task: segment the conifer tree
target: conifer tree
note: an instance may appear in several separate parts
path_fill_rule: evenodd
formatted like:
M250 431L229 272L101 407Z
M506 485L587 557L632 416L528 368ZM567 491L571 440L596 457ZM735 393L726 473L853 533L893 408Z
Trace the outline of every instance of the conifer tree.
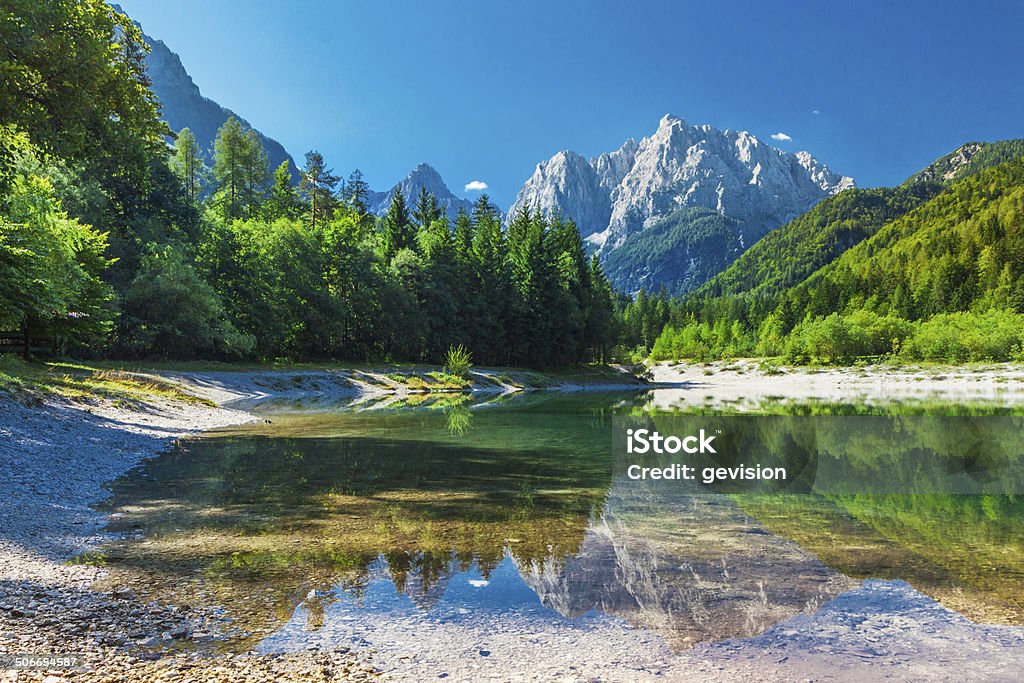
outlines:
M365 216L367 212L367 207L366 202L369 193L369 189L367 184L360 169L356 168L350 175L346 184L346 192L345 196L349 206L355 210L360 217Z
M202 159L200 148L193 133L186 127L178 133L170 163L172 169L177 177L181 180L185 193L186 199L190 202L196 202L202 189L202 185L207 169Z
M316 228L318 221L323 223L330 219L335 206L334 190L339 181L339 177L333 174L332 169L327 168L322 154L315 150L311 150L305 154L305 165L301 173L300 189L305 196L309 204L309 210L308 214L311 228Z
M217 184L214 203L225 217L232 219L253 215L258 209L264 194L268 180L267 158L261 142L254 131L247 131L235 117L230 117L220 129L215 141L213 173Z
M302 212L302 202L292 181L289 161L285 159L275 171L273 183L265 207L265 213L269 220L274 220L280 218L297 218Z
M385 260L389 262L399 250L413 247L415 240L415 227L411 222L404 195L401 188L396 188L395 194L384 218L383 233L383 251Z
M413 217L419 226L424 227L429 226L430 223L440 218L441 212L436 197L421 185L416 201L413 213Z

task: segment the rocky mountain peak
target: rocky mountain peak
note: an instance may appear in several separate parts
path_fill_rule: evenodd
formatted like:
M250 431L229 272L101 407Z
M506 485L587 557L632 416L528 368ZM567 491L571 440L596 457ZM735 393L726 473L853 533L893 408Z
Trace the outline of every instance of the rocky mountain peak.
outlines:
M468 212L472 211L472 203L465 199L458 197L452 193L437 170L430 165L424 162L412 169L406 177L386 192L370 192L367 199L368 211L373 214L382 216L386 213L397 191L401 189L408 203L413 204L422 187L434 195L450 219L454 219L460 207Z
M564 150L557 153L550 159L537 165L533 174L520 192L514 208L509 213L509 219L515 210L522 208L532 211L538 209L547 214L560 210L574 218L579 225L606 224L610 215L611 203L607 190L602 187L601 177L593 165L579 154L570 150Z
M645 229L680 208L705 207L737 220L744 243L750 244L768 231L801 214L823 198L853 186L853 180L834 173L807 153L790 154L765 143L747 131L720 130L710 125L692 126L679 116L665 114L653 134L637 142L631 138L617 150L582 163L582 156L565 150L538 165L534 173L522 187L510 212L525 204L548 213L558 210L574 219L586 239L597 248L614 249L631 233Z

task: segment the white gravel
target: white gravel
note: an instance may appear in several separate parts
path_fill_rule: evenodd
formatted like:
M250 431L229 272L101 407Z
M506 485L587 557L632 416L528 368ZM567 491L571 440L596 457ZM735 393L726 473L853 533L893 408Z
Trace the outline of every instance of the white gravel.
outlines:
M753 408L766 401L884 402L926 400L963 401L982 401L1003 404L1024 404L1024 365L1017 363L992 364L978 367L907 366L895 368L886 366L808 368L771 365L758 360L741 359L708 363L656 363L651 369L653 381L663 387L654 393L654 407L665 408L683 405L706 405L714 407Z

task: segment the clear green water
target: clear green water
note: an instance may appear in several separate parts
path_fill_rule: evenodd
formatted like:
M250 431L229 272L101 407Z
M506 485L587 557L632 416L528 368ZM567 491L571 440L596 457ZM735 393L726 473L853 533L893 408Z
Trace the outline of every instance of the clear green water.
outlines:
M438 620L515 619L585 623L599 617L622 619L660 634L675 646L755 634L799 612L812 610L865 577L901 579L975 620L1024 624L1024 497L1007 495L725 494L693 487L640 487L624 479L612 454L612 431L618 417L645 415L651 394L544 394L477 405L455 397L391 409L274 414L271 420L186 441L117 482L107 508L116 514L112 530L137 533L105 550L116 581L134 582L140 592L166 601L220 603L236 628L230 647L301 648L309 638L331 639L336 625L409 616ZM831 414L912 412L994 414L1003 409L941 405L868 407L814 404L765 408L781 414Z

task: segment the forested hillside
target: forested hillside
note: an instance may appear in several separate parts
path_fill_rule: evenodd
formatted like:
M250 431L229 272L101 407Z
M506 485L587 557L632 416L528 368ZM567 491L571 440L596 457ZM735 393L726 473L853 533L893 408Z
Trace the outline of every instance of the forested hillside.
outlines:
M692 290L726 267L743 249L738 222L710 209L699 207L679 209L645 230L631 233L619 247L609 253L604 266L610 280L627 292L657 288L660 283L670 283L665 290L670 294L678 294Z
M855 357L892 354L937 360L1004 359L1019 355L1024 334L1024 234L1024 162L1019 157L1024 148L1018 140L978 147L953 163L948 156L898 188L843 192L765 238L700 290L671 304L663 318L668 325L651 348L655 358L785 355L792 360L845 361Z
M0 330L54 338L65 353L170 358L326 359L440 361L452 345L465 344L476 362L549 366L604 359L613 342L615 319L612 292L597 261L588 260L574 224L519 212L507 227L485 197L451 222L428 192L408 198L397 192L383 219L367 213L367 186L357 171L342 181L315 150L307 154L296 188L287 162L271 170L259 135L232 117L217 132L212 166L207 167L192 131L171 132L162 120L147 77L143 36L129 19L99 0L40 3L17 0L0 26L4 54L0 77L0 272Z

